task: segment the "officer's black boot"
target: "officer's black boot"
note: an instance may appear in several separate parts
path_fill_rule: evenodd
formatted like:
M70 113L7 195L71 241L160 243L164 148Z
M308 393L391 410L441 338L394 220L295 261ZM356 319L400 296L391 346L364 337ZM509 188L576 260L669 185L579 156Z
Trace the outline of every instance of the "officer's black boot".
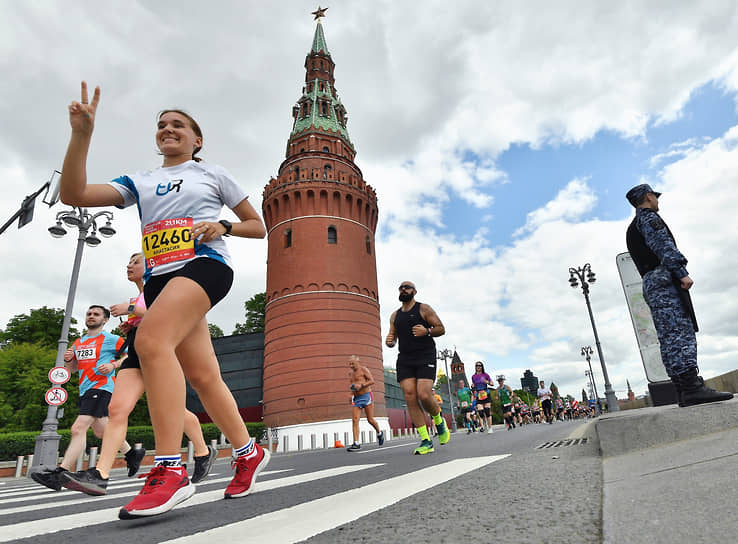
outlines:
M681 385L682 391L682 397L683 406L690 406L705 403L728 400L733 398L733 394L728 392L719 392L705 386L704 381L698 374L697 368L693 368L685 373L679 375L678 379Z
M676 391L678 402L678 407L684 407L682 386L681 385L680 379L678 375L670 376L670 379L674 386Z

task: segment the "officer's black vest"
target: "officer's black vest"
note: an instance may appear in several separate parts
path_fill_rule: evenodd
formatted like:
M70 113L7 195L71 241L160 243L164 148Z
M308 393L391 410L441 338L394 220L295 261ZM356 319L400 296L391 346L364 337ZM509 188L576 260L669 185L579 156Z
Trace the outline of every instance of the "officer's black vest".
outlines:
M628 227L626 237L626 242L628 250L642 278L648 272L652 271L661 264L658 256L648 247L642 234L637 227L637 215ZM674 238L668 227L664 224L668 234L674 242Z

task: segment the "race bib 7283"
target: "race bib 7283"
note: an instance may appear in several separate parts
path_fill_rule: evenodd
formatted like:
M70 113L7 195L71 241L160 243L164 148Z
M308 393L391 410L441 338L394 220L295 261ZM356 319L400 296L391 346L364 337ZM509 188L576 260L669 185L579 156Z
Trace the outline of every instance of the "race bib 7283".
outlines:
M147 267L151 268L172 262L195 258L194 243L191 236L191 230L193 223L193 218L177 218L161 220L147 224L144 228L142 240L142 245Z

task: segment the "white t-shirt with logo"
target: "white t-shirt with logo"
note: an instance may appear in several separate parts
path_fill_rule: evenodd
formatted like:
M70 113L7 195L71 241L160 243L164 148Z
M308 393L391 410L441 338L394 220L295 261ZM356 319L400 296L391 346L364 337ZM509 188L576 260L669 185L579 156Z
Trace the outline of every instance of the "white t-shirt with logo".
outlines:
M547 387L541 387L543 388L538 388L537 393L538 398L541 400L550 400L552 395L552 394L551 390Z
M223 167L190 160L184 163L170 167L162 167L119 177L108 183L122 195L124 202L122 209L136 203L141 221L142 241L146 267L144 279L176 270L196 257L210 257L232 266L225 242L221 236L205 243L196 243L189 238L188 228L201 221L218 222L223 205L232 209L249 197Z

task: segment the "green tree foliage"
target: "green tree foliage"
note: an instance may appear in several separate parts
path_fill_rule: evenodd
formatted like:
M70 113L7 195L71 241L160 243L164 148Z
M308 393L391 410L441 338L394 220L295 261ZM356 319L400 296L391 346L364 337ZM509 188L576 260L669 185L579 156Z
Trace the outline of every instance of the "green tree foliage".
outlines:
M119 326L117 326L109 332L112 334L115 335L125 338L126 338L127 335L121 331Z
M237 323L232 334L243 334L257 332L263 332L265 325L266 292L262 292L255 295L245 302L245 323Z
M536 399L535 395L533 395L528 391L521 389L513 390L516 395L530 407Z
M223 331L220 327L215 324L209 322L208 326L211 338L219 338L224 336L224 332Z
M0 433L20 431L40 431L47 412L47 406L44 399L44 393L51 385L48 379L48 371L55 365L56 347L46 347L39 344L13 343L0 350ZM79 397L78 374L74 373L68 383L61 386L68 392L68 399L62 407L65 411L59 421L59 429L69 429L78 415L78 401ZM129 425L150 425L145 394L129 416Z
M29 315L21 314L14 316L7 324L5 330L0 331L0 342L6 345L13 345L23 343L36 343L46 347L57 349L65 311L61 309L53 309L45 306L38 309L32 309ZM73 327L69 329L69 343L79 337L79 331ZM72 317L71 324L77 324L76 320Z
M48 379L48 372L54 365L57 349L37 344L20 343L10 345L0 351L0 432L39 430L48 410L44 400L44 393L51 385ZM75 412L78 393L75 381L73 377L64 387L70 394L66 406L73 406ZM72 425L70 420L67 425Z

